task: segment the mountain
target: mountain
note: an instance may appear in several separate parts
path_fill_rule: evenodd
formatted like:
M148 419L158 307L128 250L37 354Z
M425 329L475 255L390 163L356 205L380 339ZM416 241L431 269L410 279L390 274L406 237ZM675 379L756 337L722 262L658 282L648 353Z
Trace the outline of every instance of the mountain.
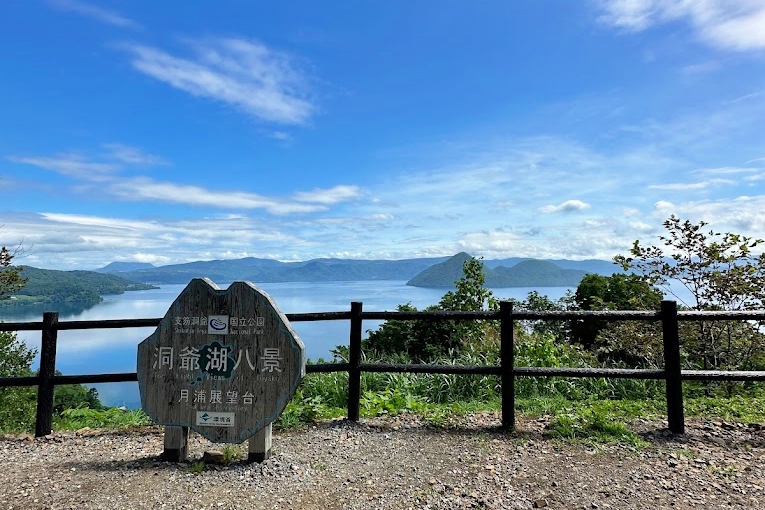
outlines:
M192 278L205 277L222 284L238 280L248 280L257 283L286 282L315 282L393 280L411 280L410 285L420 286L451 287L462 275L462 263L471 256L464 252L451 257L426 258L395 260L365 260L326 258L295 262L281 262L276 260L250 257L239 259L200 261L162 266L140 263L114 262L97 271L117 275L133 281L154 284L187 284ZM574 270L609 275L619 271L618 266L607 261L597 260L574 261L570 260L552 260L558 269L548 266L535 276L533 286L558 286L557 282L578 282L581 277L580 273L561 273L560 270ZM508 270L531 259L517 258L484 261L487 285L492 287L521 286L524 276ZM533 266L520 266L524 272L534 272ZM500 267L504 269L495 274Z
M435 264L421 272L407 282L407 285L419 287L453 288L455 282L461 278L463 274L463 268L464 262L471 259L470 255L464 252L460 252L443 262ZM491 269L485 269L485 274L491 272Z
M581 280L589 271L563 268L549 261L526 259L516 263L512 267L498 266L494 268L484 267L484 271L486 286L494 288L513 287L573 287L578 285ZM462 277L463 263L471 258L469 254L461 252L446 261L432 266L408 281L407 285L421 287L452 288L455 281Z
M113 262L103 267L93 270L99 273L111 273L124 272L142 269L153 268L153 264L149 263L133 262Z
M549 259L549 261L564 269L576 269L585 271L588 273L592 273L609 276L615 273L619 273L623 272L621 267L610 261L594 259L578 260L556 259ZM493 269L500 267L510 268L521 262L529 260L540 260L538 259L533 259L514 257L512 258L504 259L484 260L484 266L488 268Z
M116 275L99 273L94 271L61 271L35 268L30 266L21 266L20 275L28 280L23 288L6 299L0 301L0 306L19 306L46 303L82 303L95 304L102 301L101 295L108 294L121 294L127 291L151 289L155 286L135 282Z
M498 267L493 270L493 287L576 287L588 272L576 269L565 269L549 261L541 260L526 260L511 267Z
M257 283L272 282L317 282L409 279L434 264L446 260L448 257L394 260L316 259L307 261L286 263L270 259L262 259L249 257L241 259L202 261L141 269L115 273L131 280L155 284L184 284L196 277L206 277L217 283L225 283L237 280L249 280Z

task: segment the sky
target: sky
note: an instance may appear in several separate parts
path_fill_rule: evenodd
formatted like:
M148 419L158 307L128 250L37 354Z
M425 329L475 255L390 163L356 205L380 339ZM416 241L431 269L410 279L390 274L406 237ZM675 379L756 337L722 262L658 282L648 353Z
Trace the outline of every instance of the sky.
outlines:
M160 2L144 0L5 0L0 7L0 245L24 249L18 263L54 269L92 269L117 261L140 261L161 265L201 260L255 257L292 261L324 257L394 259L451 255L461 251L490 259L511 257L605 259L627 252L635 239L654 245L669 215L709 223L709 228L765 238L765 4L760 0L419 1Z

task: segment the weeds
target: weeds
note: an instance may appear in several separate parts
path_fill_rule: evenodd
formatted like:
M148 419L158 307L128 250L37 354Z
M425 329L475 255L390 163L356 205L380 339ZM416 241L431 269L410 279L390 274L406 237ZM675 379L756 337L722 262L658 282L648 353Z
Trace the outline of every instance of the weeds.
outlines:
M242 454L240 449L238 445L236 446L228 444L222 447L222 451L224 458L224 463L228 464L237 459L241 458Z
M54 415L53 425L56 430L77 430L85 427L94 428L112 428L116 429L146 425L151 423L150 418L141 410L129 410L127 411L116 408L110 408L102 410L96 410L88 408L65 409L60 415Z
M203 473L206 469L206 465L205 462L201 461L197 461L192 463L189 467L189 472L196 475Z
M609 414L592 408L580 408L574 411L557 415L550 424L547 432L549 436L566 440L593 440L597 442L616 442L629 444L635 447L642 447L648 444L636 434L628 429L623 423L613 420Z

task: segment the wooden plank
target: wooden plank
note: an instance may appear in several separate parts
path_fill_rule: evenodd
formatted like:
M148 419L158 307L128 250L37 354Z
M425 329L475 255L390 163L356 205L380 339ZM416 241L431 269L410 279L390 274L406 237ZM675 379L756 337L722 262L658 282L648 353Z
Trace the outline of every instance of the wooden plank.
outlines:
M272 446L272 424L269 423L266 427L257 432L254 436L249 439L248 450L248 462L256 462L260 463L265 461L271 456Z
M28 377L0 377L0 387L10 387L31 386L35 386L39 385L40 378L36 376L30 376Z
M25 331L38 331L42 330L44 323L42 322L0 322L0 331L4 332Z
M351 421L357 421L359 417L361 372L360 366L361 354L361 343L363 331L362 322L362 302L352 302L351 305L350 343L349 348L349 366L348 370L349 376L348 403L348 419Z
M765 381L765 371L734 371L712 370L683 370L680 377L684 380L741 381Z
M513 373L517 376L567 377L586 378L598 378L637 379L665 379L665 374L664 370L644 369L622 369L600 368L577 368L555 367L519 367L517 366L513 368Z
M43 318L41 353L39 375L39 383L37 397L35 436L39 437L51 434L53 409L54 387L53 378L55 374L57 343L57 331L55 326L58 321L58 312L45 312Z
M501 375L501 368L497 366L475 366L453 365L425 364L398 364L376 363L365 363L360 365L360 371L365 372L400 373L458 374L467 375Z
M508 301L501 301L500 306L501 321L500 330L500 347L501 381L502 423L503 427L510 429L514 428L515 415L514 408L515 401L514 396L514 376L513 372L514 364L514 322L512 318L513 307L513 303Z
M668 422L668 426L671 432L678 434L684 434L684 415L681 370L677 307L676 301L666 301L661 302L662 325L664 356L664 367L666 374L666 395Z
M185 462L188 458L188 445L189 427L176 427L170 426L165 428L164 435L164 449L162 459L171 462Z

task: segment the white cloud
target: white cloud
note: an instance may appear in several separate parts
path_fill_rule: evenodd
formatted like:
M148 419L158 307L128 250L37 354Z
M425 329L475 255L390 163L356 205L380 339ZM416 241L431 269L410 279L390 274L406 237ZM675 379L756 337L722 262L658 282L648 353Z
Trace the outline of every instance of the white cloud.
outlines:
M125 28L141 28L138 23L113 11L96 6L77 0L49 0L50 3L60 10L72 12L91 18L104 23Z
M359 197L361 194L360 189L356 186L341 185L328 189L316 189L306 192L299 192L294 195L295 200L302 202L326 204L329 205Z
M91 268L100 267L114 260L130 260L163 264L218 258L227 253L264 257L268 253L284 252L285 245L295 250L305 245L305 240L284 230L285 226L277 221L270 222L266 225L258 218L198 217L178 220L121 218L78 214L43 213L6 216L8 225L0 231L0 242L14 245L23 237L26 246L32 246L31 255L24 258L24 264L59 268Z
M298 213L305 213L326 210L326 206L296 203L286 200L281 200L262 196L257 194L244 192L218 191L190 185L185 185L164 181L158 181L145 177L139 177L130 179L119 179L112 182L107 189L110 194L128 201L139 200L153 200L168 203L186 204L196 206L206 206L227 209L264 209L270 213L278 215Z
M699 37L714 46L725 49L742 51L764 49L765 45L765 4L760 0L597 0L602 13L599 19L606 24L634 32L642 31L654 25L674 21L684 21L690 24Z
M709 228L716 231L737 233L757 238L765 238L765 217L761 212L765 207L765 194L755 196L741 196L731 199L721 199L694 201L688 201L680 203L674 203L662 201L656 203L654 209L654 216L658 219L665 219L672 214L691 221L696 222L703 220L709 223Z
M59 173L73 178L94 181L104 180L119 170L119 165L112 163L91 162L78 155L63 155L54 157L31 157L9 156L7 159L13 162L32 165Z
M677 191L682 190L697 190L706 189L714 186L723 185L735 185L736 181L728 179L710 179L691 183L670 183L650 185L649 189L669 190L673 190Z
M291 140L291 136L289 133L280 131L274 131L270 133L269 137L274 139L283 141L287 141Z
M157 265L167 264L171 259L168 257L156 254L139 252L135 252L127 256L120 256L116 257L116 261L125 261L136 262L149 263Z
M744 101L748 101L755 98L759 97L763 95L763 91L758 91L760 92L756 92L743 95L735 98L726 102L727 104L731 104L738 103Z
M706 175L727 175L734 174L751 173L756 172L759 168L747 167L740 167L726 166L728 167L706 168L698 169L695 173ZM748 161L747 164L752 162L754 161Z
M145 153L139 148L117 143L111 143L109 144L103 144L103 147L109 150L109 156L123 163L130 165L150 166L167 165L171 163L160 157Z
M545 213L572 212L577 211L581 211L589 208L591 205L579 200L568 200L556 206L554 205L547 205L539 208L538 211Z
M232 106L263 121L284 124L306 124L317 108L307 99L307 79L294 63L294 59L285 53L276 51L260 43L248 40L231 38L227 39L216 39L191 44L194 54L191 58L175 56L161 50L140 44L126 44L122 47L133 55L132 64L135 69L149 76L195 96L216 100Z
M316 188L310 191L294 193L294 198L271 197L240 191L217 190L203 187L156 180L145 176L127 177L118 174L126 166L141 166L164 165L169 163L160 157L146 154L138 148L117 144L104 144L110 150L108 157L117 162L92 162L80 156L42 157L24 157L12 156L7 159L13 162L38 166L89 183L79 186L80 192L92 192L94 184L98 186L98 192L127 201L152 201L224 209L261 209L275 215L280 215L324 211L333 205L362 196L358 186L340 185L325 189Z
M682 68L681 71L683 74L690 75L696 75L709 73L718 70L722 67L720 62L716 61L703 62L703 63L688 65Z

